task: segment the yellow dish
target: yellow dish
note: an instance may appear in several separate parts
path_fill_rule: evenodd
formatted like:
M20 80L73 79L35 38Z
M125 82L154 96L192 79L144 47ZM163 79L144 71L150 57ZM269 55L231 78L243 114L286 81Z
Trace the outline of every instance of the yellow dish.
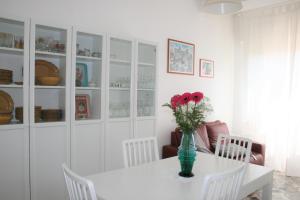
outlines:
M0 114L0 124L9 124L12 118L12 115L10 114Z
M61 79L59 78L61 77L55 76L51 77L37 77L38 79L38 83L41 85L50 86L54 86L58 85Z

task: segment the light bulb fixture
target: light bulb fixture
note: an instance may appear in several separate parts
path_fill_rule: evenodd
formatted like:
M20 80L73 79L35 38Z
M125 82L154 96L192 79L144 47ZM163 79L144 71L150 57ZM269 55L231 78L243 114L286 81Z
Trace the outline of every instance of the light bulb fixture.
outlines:
M207 0L205 4L204 5L204 10L210 13L217 14L231 14L236 12L242 9L242 5L241 0Z

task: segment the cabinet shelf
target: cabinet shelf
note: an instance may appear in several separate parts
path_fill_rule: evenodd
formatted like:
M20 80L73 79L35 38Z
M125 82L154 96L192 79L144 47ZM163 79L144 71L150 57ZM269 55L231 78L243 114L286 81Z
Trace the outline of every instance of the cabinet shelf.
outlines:
M148 67L155 67L155 64L151 63L149 63L139 62L138 64L139 66Z
M66 57L66 54L64 53L57 53L53 52L41 51L37 50L35 51L36 55L46 56L51 57Z
M15 54L19 55L17 54L23 54L24 50L22 49L14 48L4 47L0 47L0 53L4 53Z
M90 124L94 124L95 123L96 124L102 122L102 120L100 119L76 119L75 122L76 125L81 125Z
M101 90L101 88L99 87L76 87L76 90Z
M0 88L23 88L23 85L9 84L0 84Z
M107 120L110 122L127 122L131 120L131 117L119 117L115 116L117 117L111 117Z
M88 60L93 61L101 61L102 59L103 58L96 57L82 56L78 56L77 54L76 58L79 60L85 60L90 61Z
M152 116L137 116L136 115L135 120L140 121L151 120L155 120L156 119L154 115Z
M155 89L153 88L139 88L136 90L141 91L155 91Z
M35 88L38 89L65 89L65 86L48 86L36 85Z
M52 122L40 122L34 123L34 125L32 126L37 127L50 127L54 126L52 127L61 126L65 126L66 124L66 122L64 121L56 121Z
M110 62L113 63L123 64L130 65L131 63L131 61L118 59L110 59Z
M108 89L113 90L126 90L124 91L130 90L130 88L126 88L116 87L111 87Z
M15 129L23 129L25 125L23 123L19 123L14 121L8 124L6 124L0 125L0 130L4 130Z

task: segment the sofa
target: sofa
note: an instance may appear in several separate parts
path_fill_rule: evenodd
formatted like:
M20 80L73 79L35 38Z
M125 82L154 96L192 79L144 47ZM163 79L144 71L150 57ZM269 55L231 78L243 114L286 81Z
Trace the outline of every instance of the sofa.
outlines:
M225 123L218 120L217 121L211 122L207 122L201 125L196 131L196 132L201 138L207 150L206 152L214 153L215 147L215 145L217 141L218 134L222 133L223 134L229 134L229 131L227 126L226 123ZM177 156L178 147L179 147L181 141L182 133L180 129L176 128L171 134L171 144L163 146L162 153L162 155L163 159L175 156ZM252 146L252 152L250 158L250 163L254 164L261 165L263 166L265 162L265 145L253 141Z

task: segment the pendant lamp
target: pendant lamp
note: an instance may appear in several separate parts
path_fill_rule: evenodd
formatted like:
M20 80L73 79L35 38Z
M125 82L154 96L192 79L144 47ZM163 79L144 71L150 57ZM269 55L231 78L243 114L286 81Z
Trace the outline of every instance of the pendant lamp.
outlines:
M241 0L207 0L205 4L204 5L204 10L210 13L215 14L231 14L236 12L242 9L242 5Z

